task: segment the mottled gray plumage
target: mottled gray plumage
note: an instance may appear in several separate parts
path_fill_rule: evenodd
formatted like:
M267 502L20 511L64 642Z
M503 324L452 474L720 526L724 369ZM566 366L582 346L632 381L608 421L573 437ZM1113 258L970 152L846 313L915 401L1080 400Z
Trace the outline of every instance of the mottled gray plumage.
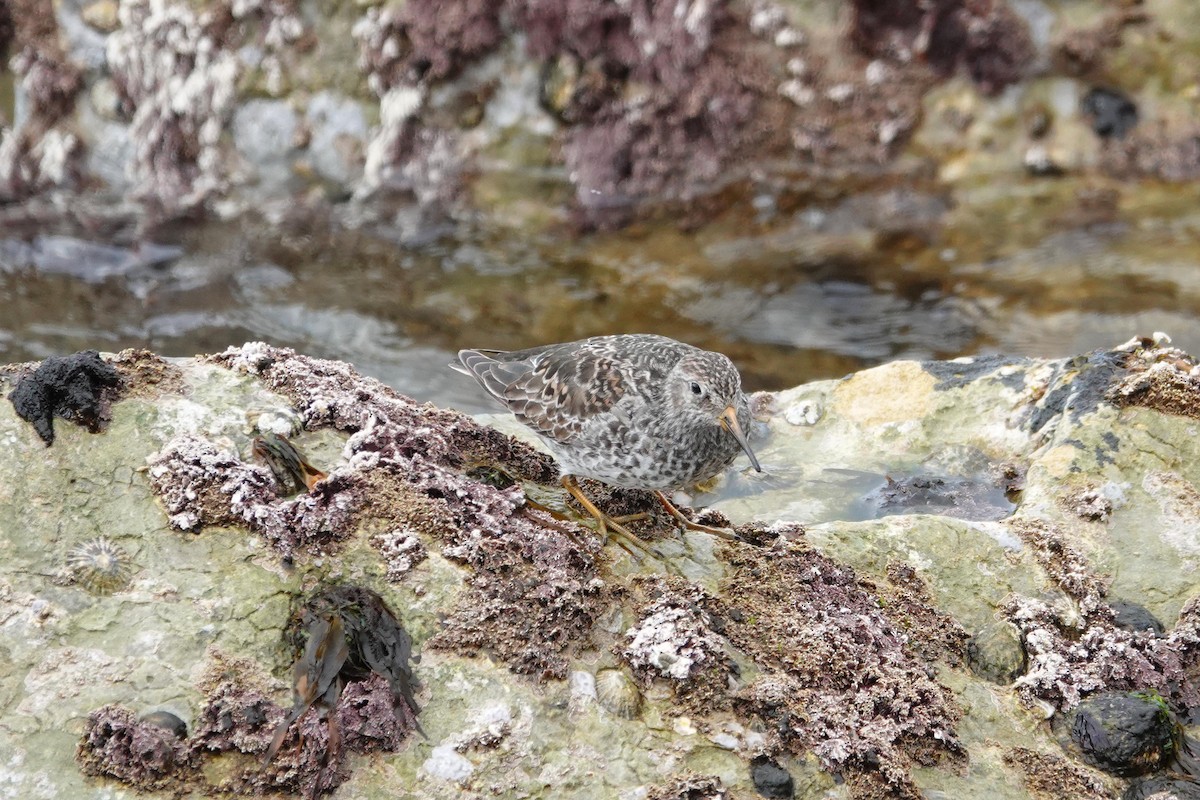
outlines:
M754 459L742 436L752 421L737 369L727 357L657 335L608 335L517 351L462 350L454 368L469 375L544 440L559 461L564 475L593 478L622 487L666 491L687 487L720 474L743 450Z

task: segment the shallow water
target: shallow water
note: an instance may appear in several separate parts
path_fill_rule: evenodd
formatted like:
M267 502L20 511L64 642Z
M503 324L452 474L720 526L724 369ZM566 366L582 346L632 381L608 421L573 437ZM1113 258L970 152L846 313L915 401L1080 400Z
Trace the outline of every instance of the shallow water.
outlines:
M492 410L472 384L444 367L461 346L516 348L603 333L641 331L662 333L727 353L737 362L750 389L777 389L899 358L951 358L980 352L1058 357L1117 344L1133 336L1166 330L1182 348L1200 352L1200 209L1195 189L1149 188L1121 198L1104 215L1079 215L1078 188L1060 182L1034 184L999 223L989 202L952 208L939 198L899 190L849 199L826 208L762 215L763 203L690 234L665 225L587 236L567 229L533 234L462 226L404 244L391 230L347 231L322 222L282 230L251 221L182 224L136 246L34 229L0 238L0 362L26 361L85 348L113 351L137 345L167 355L191 355L259 339L322 357L341 359L417 398L470 411Z

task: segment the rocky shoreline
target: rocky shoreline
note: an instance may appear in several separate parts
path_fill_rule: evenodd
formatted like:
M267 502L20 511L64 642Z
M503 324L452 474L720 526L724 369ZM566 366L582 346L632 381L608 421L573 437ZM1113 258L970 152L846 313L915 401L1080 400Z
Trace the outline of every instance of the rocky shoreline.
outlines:
M0 570L0 642L13 666L0 678L6 783L23 796L101 797L118 780L150 796L207 796L248 791L388 797L534 796L557 797L885 797L1142 798L1164 789L1191 797L1200 664L1195 434L1200 386L1196 361L1160 336L1065 360L988 358L894 364L757 398L756 448L767 473L729 472L704 515L731 522L751 545L680 534L661 518L642 523L661 557L638 560L600 542L554 487L553 463L531 446L454 412L416 403L345 365L255 343L200 358L163 360L146 351L0 368L4 397L40 374L35 400L0 403L0 525L6 557ZM387 631L398 661L375 659L322 701L344 655L303 644L328 634L302 611L333 604L347 627ZM323 476L293 487L251 452L253 436L288 436ZM380 628L332 597L376 597L395 622ZM278 727L306 668L320 690L294 712L297 728ZM645 499L627 492L603 500L635 511Z

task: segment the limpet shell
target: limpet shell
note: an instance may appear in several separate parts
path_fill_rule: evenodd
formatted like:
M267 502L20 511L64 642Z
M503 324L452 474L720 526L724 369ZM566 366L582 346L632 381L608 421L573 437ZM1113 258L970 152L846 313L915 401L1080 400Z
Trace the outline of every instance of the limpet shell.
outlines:
M595 688L597 700L604 709L626 719L631 719L637 716L640 711L642 703L642 695L633 678L623 669L601 669L595 675Z
M132 567L129 555L123 548L106 538L100 537L76 546L69 551L66 558L66 564L77 584L97 595L107 595L125 588L130 582Z

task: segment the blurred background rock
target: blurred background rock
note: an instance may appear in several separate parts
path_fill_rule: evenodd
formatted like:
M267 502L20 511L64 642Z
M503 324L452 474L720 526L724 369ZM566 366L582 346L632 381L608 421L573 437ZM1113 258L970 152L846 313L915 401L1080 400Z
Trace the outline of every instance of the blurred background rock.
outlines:
M737 361L750 388L781 388L899 358L945 358L981 351L1058 357L1166 329L1185 350L1200 350L1200 112L1200 7L1184 0L1134 2L717 0L689 4L590 0L359 0L311 4L288 0L8 0L0 10L0 246L0 362L24 361L85 348L147 347L166 355L190 355L255 338L346 361L418 398L482 411L477 393L442 368L450 353L464 346L517 347L602 333L652 330L725 352Z

